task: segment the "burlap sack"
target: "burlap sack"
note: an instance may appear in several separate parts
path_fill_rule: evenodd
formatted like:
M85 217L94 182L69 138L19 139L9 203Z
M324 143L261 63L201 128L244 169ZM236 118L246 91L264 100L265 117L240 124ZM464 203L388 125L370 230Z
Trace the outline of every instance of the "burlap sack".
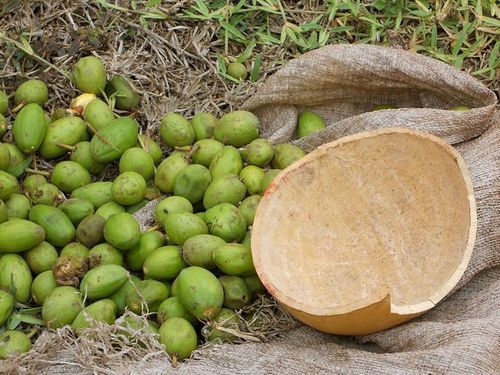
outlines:
M352 338L324 334L302 326L266 343L250 343L239 345L217 345L201 351L195 359L172 369L171 364L158 357L145 357L141 362L131 362L122 357L106 356L106 366L97 372L113 374L138 374L345 374L500 374L500 231L500 115L495 113L496 99L494 94L472 77L435 60L404 51L371 46L334 45L311 52L289 63L266 82L243 107L254 112L261 118L263 136L270 137L275 143L290 141L293 137L298 112L304 109L312 109L324 117L329 127L321 132L295 142L308 151L321 144L360 131L384 127L407 127L429 132L442 137L456 146L466 162L472 177L478 207L478 228L475 248L468 268L454 292L432 310L416 320L374 335ZM96 367L84 360L71 358L72 348L68 347L53 355L39 371L44 374L89 373ZM401 109L368 112L377 104L393 104ZM466 112L450 111L446 108L465 104L473 109Z

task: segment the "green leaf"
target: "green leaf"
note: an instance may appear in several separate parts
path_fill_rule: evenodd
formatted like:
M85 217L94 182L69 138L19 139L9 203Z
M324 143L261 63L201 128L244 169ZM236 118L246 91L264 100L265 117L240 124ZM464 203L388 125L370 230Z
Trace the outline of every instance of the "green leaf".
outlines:
M250 77L252 82L256 82L258 80L259 76L259 72L261 65L262 61L261 56L260 54L257 54L254 60L253 67L251 73L251 77Z
M457 56L457 55L461 48L464 42L467 37L467 33L463 31L462 30L456 40L452 50L452 55Z
M9 168L8 172L13 175L17 177L21 176L29 166L31 163L33 159L33 156L29 156L23 161L17 165L12 168Z
M147 7L154 7L160 4L161 2L161 0L148 0L148 2L146 4Z
M250 57L255 46L255 41L250 42L245 49L240 55L237 60L237 62L243 63L247 61Z
M197 6L195 9L203 15L206 16L208 16L210 12L209 11L204 1L202 0L195 0L195 2Z
M13 319L16 323L18 322L22 322L30 324L43 326L45 325L44 321L33 316L28 314L24 314L14 313L13 315Z
M430 43L432 48L435 49L437 48L437 28L436 24L433 24L431 30L431 43Z
M225 21L220 21L221 26L231 34L238 40L240 41L244 41L245 40L245 36L238 30L232 25Z
M227 70L225 62L221 54L219 53L217 53L217 60L219 71L220 73L225 74L226 74Z

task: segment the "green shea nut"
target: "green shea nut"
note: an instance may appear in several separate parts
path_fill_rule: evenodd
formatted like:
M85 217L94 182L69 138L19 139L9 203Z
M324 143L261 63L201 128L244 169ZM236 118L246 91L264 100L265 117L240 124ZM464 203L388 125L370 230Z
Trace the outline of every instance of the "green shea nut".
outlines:
M68 115L65 108L63 107L56 107L53 112L51 119L51 122L55 121Z
M244 277L243 279L245 282L250 293L254 295L266 294L266 289L257 275L252 275L250 276Z
M245 235L247 226L245 219L237 207L229 203L221 203L209 209L205 213L205 220L210 234L217 236L228 242L238 241L242 240Z
M122 110L127 110L129 111L139 106L139 96L132 85L123 77L119 75L114 75L111 79L106 86L106 93L108 96L114 95L115 99L115 107Z
M13 295L16 301L20 303L27 303L30 297L30 291L32 280L31 270L25 260L19 254L4 254L0 259L0 288L8 292Z
M141 175L144 179L147 182L153 179L155 174L155 164L153 159L149 153L143 149L138 147L134 147L125 151L121 157L119 163L119 169L120 173L131 171L135 172Z
M105 89L106 81L106 73L104 65L100 59L92 55L81 58L75 65L73 72L73 80L77 89L85 93L92 93L98 95Z
M161 197L162 195L159 189L154 185L148 185L145 190L144 198L149 201L155 200Z
M13 194L19 192L19 183L16 177L9 173L5 171L0 171L0 187L1 185L0 193L0 197L3 201L7 201Z
M30 339L25 333L18 331L8 330L0 334L0 359L5 359L16 356L23 353L28 352L31 348L32 344Z
M169 319L175 317L180 317L185 319L190 322L193 326L197 324L197 319L187 310L183 306L179 301L178 297L169 297L159 305L157 313L157 323L162 324Z
M120 266L124 266L124 256L122 252L114 247L107 243L101 243L91 248L91 249L88 253L88 257L92 266L94 267L100 265L112 264Z
M5 171L19 178L25 170L24 166L26 161L26 157L18 147L15 144L5 143L4 144L8 149L10 156L9 166Z
M261 192L264 193L269 186L272 181L277 177L282 170L280 169L271 169L267 171L266 170L264 177L261 182Z
M45 104L48 100L48 88L44 81L33 79L24 82L18 86L15 92L14 99L17 105L22 103L26 104L31 103L35 103L41 106Z
M247 276L255 274L251 250L248 246L236 243L228 243L223 245L222 245L215 249L213 255L213 259L218 268L227 275L242 276Z
M245 186L248 193L253 195L261 193L261 185L265 175L265 171L261 168L253 165L248 165L242 169L239 175L240 180L242 181Z
M15 301L14 297L9 293L3 290L0 290L0 327L4 324L11 315L13 311L14 307Z
M244 199L238 207L247 224L248 225L252 225L253 223L256 211L262 197L263 196L257 195L253 195Z
M141 281L137 276L131 275L129 279L113 294L109 298L115 303L116 307L117 313L121 315L124 313L127 306L126 302L126 298L129 291L130 290L135 287L136 284Z
M36 205L40 204L52 206L56 204L58 200L59 196L61 192L57 186L51 183L43 183L36 187L35 187L33 191L30 196L32 203Z
M310 111L304 111L299 115L298 119L297 130L297 134L298 138L302 138L318 131L327 127L322 117L315 113Z
M166 285L156 280L146 279L136 283L134 288L132 288L128 291L126 299L126 304L131 311L137 314L142 314L148 312L156 312L159 306L164 300L168 298L168 289Z
M232 174L239 175L243 167L243 161L240 152L235 147L231 146L225 146L212 160L209 167L209 170L213 179L221 176L227 174Z
M23 255L26 262L31 270L33 274L38 274L52 269L52 267L56 262L59 255L57 251L54 246L47 242L43 241L38 245L24 253Z
M228 113L222 116L218 122L214 130L214 135L215 139L227 145L230 145L236 147L241 147L250 143L259 136L259 119L252 113L247 111L240 110Z
M224 275L218 278L224 290L224 302L223 306L233 309L240 309L244 307L250 303L252 295L243 279L237 276Z
M192 266L182 270L176 280L177 284L177 296L182 305L193 315L198 319L204 320L211 319L216 316L222 306L224 299L224 292L222 286L216 276L209 271L200 267Z
M180 171L177 175L174 185L174 194L177 196L181 196L187 199L192 203L196 203L202 200L206 190L212 179L210 172L206 167L196 164L188 166Z
M76 162L72 161L62 161L57 164L52 171L51 178L50 182L55 185L61 190L66 193L70 193L74 190L80 187L91 183L91 177L89 172L80 164Z
M207 234L208 230L207 226L203 220L191 213L185 212L171 213L166 217L164 228L169 239L176 245L183 245L186 240L198 234Z
M0 90L0 115L4 115L7 113L9 106L9 99L7 94L2 90Z
M99 131L100 135L96 134L92 137L90 149L92 158L100 163L107 163L120 158L123 153L128 149L134 147L137 141L138 133L138 124L132 117L120 117L111 121L104 128Z
M124 172L117 176L112 185L112 196L114 201L125 206L130 206L138 203L143 200L146 187L146 182L143 177L139 173L131 171Z
M122 327L121 331L124 335L128 337L132 337L137 332L142 332L151 333L158 337L159 333L159 326L157 323L147 319L143 319L143 318L135 314L129 314L122 317L119 322L121 327Z
M87 141L83 141L76 144L73 151L70 156L70 160L79 164L83 166L90 174L94 175L98 175L103 171L107 164L105 163L100 163L93 159L91 152L91 143Z
M210 113L201 112L196 114L195 114L191 120L191 122L195 135L196 141L212 138L214 130L218 120L215 116Z
M114 119L114 115L111 109L107 103L100 99L94 99L88 104L86 106L83 113L83 117L86 122L90 124L93 129L99 131L106 126L110 122Z
M40 225L45 231L46 237L46 241L57 247L63 247L74 240L76 231L72 223L66 215L62 211L55 207L40 204L32 207L29 213L29 220Z
M182 253L184 261L191 266L196 266L211 270L217 268L213 260L213 253L216 248L226 243L225 241L219 237L207 234L201 234L192 237L186 240L182 248Z
M187 265L184 261L179 246L164 246L154 250L145 260L143 266L143 273L148 279L152 279L160 281L174 279Z
M101 206L95 211L96 215L100 215L102 217L106 220L113 215L119 213L125 212L125 207L124 207L113 201L109 201L111 202L106 203Z
M195 140L195 134L192 126L189 121L182 116L176 113L172 112L168 113L162 118L160 126L160 137L164 143L171 147L180 147L193 144Z
M190 201L183 197L179 196L171 196L164 199L157 204L154 211L154 216L156 221L162 225L164 225L167 217L170 213L183 212L193 213L193 207Z
M246 67L241 63L237 62L233 62L228 64L227 69L227 74L232 77L238 80L245 80L248 74Z
M78 225L76 229L76 236L77 240L86 246L91 247L103 242L104 238L103 234L104 226L106 220L99 215L91 214L82 220Z
M73 330L78 331L78 330L92 327L94 321L103 322L109 324L114 324L116 319L117 307L115 303L112 299L103 299L93 303L81 310L72 323Z
M224 147L222 143L216 140L212 139L203 139L196 142L193 146L191 152L191 158L194 163L203 165L208 168L211 162L214 158Z
M228 329L238 330L239 326L240 319L234 310L223 307L213 320L213 322L208 324L208 335L207 340L212 341L216 340L227 341L229 342L235 339L236 337L230 333L217 328L218 327L222 327Z
M272 162L272 167L275 169L284 169L296 161L302 158L306 154L302 149L297 146L290 144L280 144L275 146L274 151L274 156Z
M7 132L8 128L8 123L6 119L3 114L0 113L0 138L3 138Z
M47 270L37 275L33 281L31 287L31 295L33 300L38 306L42 306L44 302L47 297L58 285L55 277L52 270Z
M98 182L90 183L74 190L71 194L71 198L77 198L91 202L96 209L113 200L111 188L112 188L112 182L108 181L100 181Z
M42 306L42 316L45 323L48 328L59 328L63 326L71 324L84 306L82 296L79 290L70 286L61 286L54 288L45 299Z
M29 211L31 208L31 202L28 197L22 194L15 193L10 196L10 198L5 202L7 210L7 214L9 218L14 218L27 219Z
M163 160L163 152L159 145L152 139L151 139L150 135L139 134L138 136L139 144L144 150L148 152L153 159L156 166L157 165Z
M24 106L17 114L12 129L12 135L17 146L22 152L29 153L33 153L37 151L43 142L47 129L47 125L44 112L41 106L36 103L31 103Z
M19 253L30 249L38 245L45 239L46 235L44 228L36 223L22 219L17 219L15 220L9 220L0 224L0 254L5 253Z
M244 199L246 194L246 189L245 184L241 181L237 175L230 174L224 175L214 179L207 187L203 199L204 208L208 209L217 205L218 204L226 202L236 205Z
M46 159L54 159L66 155L69 151L68 146L73 146L82 141L87 135L87 125L80 117L64 117L53 122L48 126L42 143L39 149L39 152L42 157ZM67 147L61 147L61 145L65 145Z
M0 144L0 170L5 170L9 167L10 163L10 153L8 148L5 144L1 143Z
M197 348L197 334L191 323L182 317L173 317L163 323L160 328L160 343L164 345L166 352L176 360L182 360L190 357L192 352Z
M134 247L127 251L126 255L127 265L130 270L134 271L138 271L142 270L144 262L151 253L156 249L163 246L165 244L165 240L164 236L161 232L157 231L148 231L140 234L138 243Z
M0 224L3 223L8 220L8 210L6 204L2 201L4 200L0 200Z
M32 195L36 187L37 187L42 184L47 182L46 178L42 175L36 174L32 174L34 175L30 175L26 176L22 184L22 190L30 196Z
M164 160L161 163L157 168L154 180L155 184L161 192L168 193L174 193L174 184L179 172L186 168L189 165L182 153L173 153L168 157Z
M179 277L175 278L173 282L172 281L171 290L171 296L178 296L177 287L177 283L178 278Z
M60 251L59 257L67 256L71 256L83 258L89 255L89 251L88 247L78 242L72 242L68 244Z
M126 213L119 213L112 216L107 219L104 226L104 239L110 244L120 250L127 250L133 248L139 241L140 229L139 224L135 218L130 214L125 212Z
M88 216L94 214L94 207L92 203L88 201L82 199L76 198L71 198L64 201L57 206L70 220L75 227L84 219Z
M118 265L112 264L104 264L91 269L85 275L81 281L80 286L80 290L83 296L92 301L108 297L115 293L128 279L130 274L126 269Z

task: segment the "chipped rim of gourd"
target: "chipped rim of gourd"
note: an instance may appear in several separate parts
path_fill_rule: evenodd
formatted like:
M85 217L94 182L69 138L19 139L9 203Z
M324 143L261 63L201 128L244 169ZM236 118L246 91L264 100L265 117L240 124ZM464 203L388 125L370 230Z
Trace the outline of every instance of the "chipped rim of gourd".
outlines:
M288 174L321 155L326 154L328 150L351 142L386 134L407 134L429 140L439 145L455 160L463 178L467 193L467 198L469 205L469 219L468 236L461 260L452 276L442 285L424 302L406 305L397 304L392 302L390 289L384 286L377 289L370 297L362 299L354 303L338 306L313 306L302 303L283 293L273 285L263 272L258 249L252 245L253 260L256 272L269 293L281 303L293 309L317 316L326 316L346 314L379 303L388 297L390 302L390 312L395 314L408 315L422 313L432 308L452 290L464 273L471 258L475 240L477 227L477 220L476 205L471 178L464 160L455 148L439 137L426 133L405 128L386 128L358 133L344 137L332 142L324 144L283 170L271 183L263 194L262 202L257 209L252 231L252 243L256 242L253 238L256 232L266 233L260 230L259 216L259 208L269 197L280 183Z

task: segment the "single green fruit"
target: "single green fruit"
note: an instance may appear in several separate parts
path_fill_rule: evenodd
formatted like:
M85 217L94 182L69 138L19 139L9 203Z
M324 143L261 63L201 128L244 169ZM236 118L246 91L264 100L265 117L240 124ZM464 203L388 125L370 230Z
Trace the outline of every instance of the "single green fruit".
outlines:
M76 162L72 161L62 161L57 164L52 171L51 179L51 183L55 185L61 190L66 193L70 193L74 190L80 187L91 183L91 177L89 172L80 164Z
M223 307L211 323L207 324L209 333L207 337L208 341L213 341L217 339L224 341L230 341L237 338L229 332L218 329L220 326L227 329L238 330L239 326L240 319L238 315L233 310Z
M174 296L178 296L177 287L178 282L177 284L178 276L177 279L176 277L172 283L171 288L171 295Z
M120 266L124 266L124 257L122 252L114 247L107 243L102 243L95 246L88 252L88 256L93 266L112 264Z
M251 250L248 246L236 243L228 243L218 247L218 248L214 250L213 259L218 268L227 275L244 276L255 274Z
M71 198L77 198L89 201L93 204L96 209L107 203L113 201L111 189L113 182L105 181L101 182L96 182L85 185L79 188L74 190L71 194Z
M173 213L167 216L164 227L167 235L172 242L177 245L182 245L188 239L196 235L208 233L207 225L198 217L191 213L185 212L176 212L178 213Z
M93 214L88 216L80 222L76 230L76 237L80 242L89 247L91 247L103 242L104 237L103 236L104 225L106 220L102 217L95 214Z
M201 201L208 186L212 180L211 175L208 169L201 165L194 164L186 167L177 174L174 185L174 193L175 195L184 197L192 203L195 203Z
M0 327L4 324L11 315L13 311L15 302L15 300L13 296L7 292L3 290L0 290Z
M100 215L102 217L106 220L113 215L119 213L125 212L125 208L117 203L113 201L104 204L95 211L96 215Z
M214 130L218 120L215 116L210 113L201 112L194 115L191 120L191 124L194 131L196 140L198 141L200 140L212 138Z
M81 165L86 169L93 175L98 175L103 171L107 164L105 163L100 163L94 160L91 153L91 143L87 141L83 141L76 144L74 149L70 156L70 160L77 163Z
M192 266L182 270L177 279L177 296L182 305L193 315L198 319L204 320L213 318L219 311L223 303L224 297L224 291L219 281L213 273L201 267Z
M153 159L149 153L141 148L135 147L129 149L124 152L120 159L119 165L119 169L120 173L128 172L130 171L135 172L141 175L144 179L147 182L154 178L155 172L155 164Z
M261 182L261 193L264 193L269 186L272 181L276 177L277 177L282 170L280 169L272 169L265 172L265 175Z
M201 234L192 237L186 240L182 248L182 254L185 262L191 266L198 266L210 270L217 267L213 261L213 253L216 248L226 243L225 241L219 237L207 234Z
M229 203L221 203L209 209L205 213L205 221L209 229L209 233L217 236L223 239L227 242L239 241L242 240L245 235L247 226L245 219L237 207Z
M239 150L232 146L224 146L224 148L215 156L210 164L209 169L213 179L222 176L226 174L234 174L238 175L241 171L243 167L243 163Z
M56 204L59 198L60 192L59 188L55 185L50 183L43 183L36 187L35 188L30 196L32 201L34 205L40 204L52 206Z
M115 304L117 309L117 313L121 315L125 312L125 308L127 307L126 300L127 295L130 290L136 286L134 285L141 281L137 276L131 275L131 277L112 295L109 298L113 300Z
M455 106L450 108L449 109L449 110L462 111L469 111L471 108L467 106Z
M42 316L45 323L48 328L58 328L72 323L84 306L81 293L76 288L69 286L61 286L52 290L49 295L45 299L42 308Z
M149 201L151 201L160 198L162 195L160 191L157 186L153 185L148 185L145 190L144 198Z
M230 203L236 205L244 199L246 194L246 188L244 184L236 175L228 174L219 177L215 179L208 185L203 198L203 203L205 208L208 209L224 202Z
M126 212L133 214L135 213L147 205L150 202L146 199L144 199L133 205L129 206L126 207Z
M19 178L25 171L26 167L26 157L22 152L15 144L5 143L4 145L8 148L10 159L8 168L5 171Z
M133 248L139 241L140 229L139 224L135 218L129 213L119 213L108 218L104 226L104 237L108 243L121 250L127 250Z
M0 359L4 359L18 355L27 352L31 349L32 344L30 339L25 333L18 331L8 330L0 334Z
M84 245L80 243L76 242L72 242L68 244L61 250L59 257L68 256L72 256L84 258L84 257L88 256L89 252L89 249Z
M250 293L254 295L264 294L266 293L266 289L257 275L251 275L253 276L249 276L242 278L245 282Z
M278 169L284 169L296 161L302 158L306 154L302 149L297 146L290 144L280 144L275 146L274 151L274 156L272 162L273 168Z
M131 171L127 171L129 172L124 172L117 176L112 185L112 192L113 200L122 205L129 206L133 205L143 200L146 187L146 183L143 177L138 173Z
M138 271L142 270L145 259L156 249L164 245L165 241L162 233L158 231L148 231L140 234L138 243L126 253L127 261L127 265L130 270L134 271Z
M35 153L41 145L45 136L47 129L47 124L46 124L44 111L40 105L35 103L30 103L23 107L16 116L12 129L14 140L18 148L25 153Z
M297 133L298 138L302 138L318 131L327 127L322 117L313 112L309 111L305 111L300 114L298 118Z
M51 119L51 122L55 121L68 115L65 108L63 107L56 107L53 112Z
M5 203L7 208L7 214L10 219L14 217L22 219L27 219L29 211L31 208L31 201L25 195L21 194L14 193L10 197Z
M37 305L42 306L45 300L50 293L58 286L54 275L52 270L47 270L37 275L33 281L31 287L31 295L34 301Z
M72 223L66 215L62 211L55 207L40 204L32 207L29 213L29 220L40 225L45 230L46 236L46 241L57 247L63 247L74 240L75 236L75 229Z
M48 101L48 88L44 81L33 79L24 82L16 88L14 99L16 104L26 103L24 104L32 103L36 103L42 106Z
M160 281L174 279L187 265L183 260L180 248L176 246L164 246L154 250L144 261L143 268L144 275L148 278Z
M246 67L242 63L238 62L233 62L228 64L227 69L227 74L232 77L238 80L245 80L248 74Z
M162 118L160 126L160 137L164 143L171 147L181 146L185 146L193 144L195 140L195 134L193 128L189 122L182 116L175 113L171 112L168 113Z
M173 317L163 323L160 328L160 343L164 345L166 352L174 358L174 361L189 358L191 354L197 347L197 334L190 322L183 318L179 317Z
M103 163L107 163L120 158L121 155L128 149L132 147L136 144L138 135L138 125L136 121L130 117L120 117L109 122L107 126L100 130L99 135L93 135L91 142L91 156L98 162Z
M174 189L174 184L178 174L181 171L187 167L188 163L182 153L174 153L168 157L158 166L154 180L155 184L162 192L167 193L173 193Z
M245 219L247 225L252 225L253 223L256 211L262 197L263 196L257 195L253 195L248 197L242 201L238 208Z
M83 117L86 122L90 124L93 129L98 132L110 123L114 119L114 115L111 109L107 103L100 99L94 99L88 104L86 106L83 113Z
M196 142L193 146L191 152L191 158L194 163L203 165L208 168L210 164L213 159L224 147L222 143L216 140L212 139L203 139Z
M7 94L2 90L0 90L0 115L4 115L7 113L9 106L9 99Z
M9 167L10 163L10 153L8 148L5 144L1 143L0 144L0 170L5 170ZM1 138L1 133L0 136Z
M0 139L4 137L4 136L7 132L8 128L8 124L6 119L5 119L4 115L0 113Z
M76 331L78 330L92 327L92 322L95 321L104 322L108 324L114 324L116 317L117 307L114 301L110 299L103 299L93 303L81 310L72 323L72 328Z
M167 217L170 213L184 212L193 213L193 207L191 203L186 198L178 196L171 196L164 199L157 204L154 211L154 216L156 221L162 225L164 225Z
M228 113L221 117L216 126L214 132L215 139L225 144L237 147L241 147L251 142L259 136L259 119L252 113L247 111L240 110Z
M104 90L106 83L106 73L104 65L100 59L94 56L87 56L82 58L75 64L73 72L73 79L77 89L85 93L92 93L98 95Z
M30 221L22 219L15 220L10 220L0 224L0 253L19 253L30 249L41 243L45 238L46 234L43 227Z
M0 224L3 223L8 220L8 210L6 204L2 201L4 200L0 200Z
M70 220L73 224L73 225L77 226L80 222L88 216L94 214L94 207L92 203L88 201L82 199L76 198L70 198L70 199L63 201L58 207Z
M250 165L243 168L239 175L240 180L242 181L245 186L248 193L249 194L253 195L261 193L261 185L265 175L265 171L261 168L253 165Z
M114 264L107 264L103 265L100 265L88 271L83 278L80 284L80 292L90 300L96 300L109 297L113 294L125 283L129 276L129 272L122 267Z
M142 314L148 311L151 312L156 312L161 302L168 298L168 289L166 285L161 282L155 280L146 280L142 280L135 284L136 288L131 288L127 294L126 304L133 313Z
M68 153L68 147L61 147L60 145L72 146L82 141L87 135L87 127L85 122L79 117L64 117L51 123L48 127L39 151L41 156L46 159L53 159L64 155Z
M22 303L27 303L30 297L30 291L32 280L31 270L23 258L17 254L4 254L0 259L0 288L12 294L17 302Z
M151 138L149 135L139 134L138 137L139 143L142 148L150 154L154 161L155 165L158 165L163 159L163 152L159 145L153 140Z
M163 301L158 308L157 315L157 323L162 324L169 319L175 317L180 317L185 319L190 322L193 326L197 324L197 319L188 311L184 308L177 297L170 297Z
M157 323L147 319L145 324L143 318L135 314L129 314L124 316L122 321L120 321L120 327L125 328L120 331L126 336L130 337L134 336L138 332L142 332L151 333L159 336L159 327Z
M229 308L236 309L240 309L249 304L252 296L244 280L237 276L233 276L225 275L218 278L224 290L224 306Z
M56 279L57 285L74 286L78 286L80 282L80 278L82 278L89 269L89 265L87 260L82 257L78 255L65 255L59 257L56 262L52 268L52 271Z
M25 260L31 270L34 274L38 274L52 269L52 267L56 262L59 255L57 251L54 246L47 242L43 241L40 244L29 250L23 254Z
M19 183L15 176L4 171L0 171L0 199L6 201L15 193L19 192Z
M194 214L202 220L205 221L205 212L198 212Z
M47 182L46 178L42 175L36 174L32 174L34 175L29 175L25 177L24 182L23 180L22 188L24 192L31 196L36 188L37 187L42 184Z
M115 74L106 86L106 93L108 96L115 95L115 104L116 108L123 110L131 110L135 108L139 105L139 96L136 92L132 85L123 77Z

